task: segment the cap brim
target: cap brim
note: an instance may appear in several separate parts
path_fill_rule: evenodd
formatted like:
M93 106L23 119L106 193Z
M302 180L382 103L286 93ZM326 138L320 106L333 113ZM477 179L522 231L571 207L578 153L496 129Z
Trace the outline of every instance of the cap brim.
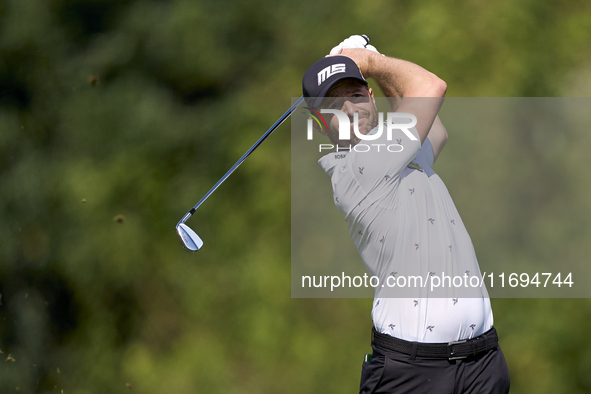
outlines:
M319 96L315 98L313 104L310 105L313 107L318 107L326 97L326 95L335 83L345 79L353 79L358 81L367 86L369 86L368 85L367 81L361 78L359 78L351 76L344 76L343 78L339 78L335 79L329 83L325 86L323 88L319 93Z

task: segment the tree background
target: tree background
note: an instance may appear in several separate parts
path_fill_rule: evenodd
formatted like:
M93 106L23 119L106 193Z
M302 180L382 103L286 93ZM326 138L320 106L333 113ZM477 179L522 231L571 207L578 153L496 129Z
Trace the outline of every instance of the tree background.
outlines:
M46 0L0 0L0 351L0 392L36 393L274 393L357 392L363 354L369 351L371 299L291 299L290 294L290 127L284 124L200 209L190 223L205 240L205 247L195 255L182 250L173 228L177 221L290 105L290 98L301 95L300 79L305 69L348 35L366 33L381 52L412 61L436 73L448 83L448 97L588 96L591 89L591 3L580 1L372 1L274 2L270 1ZM505 151L486 149L492 137L475 133L456 135L449 129L450 140L435 168L446 182L469 229L480 260L545 258L556 261L557 272L563 259L589 263L589 227L591 195L586 157L590 139L585 133L564 135L566 156L547 155L530 143L538 138L534 129L511 137ZM512 376L512 393L591 393L591 348L586 341L591 304L588 299L492 299L495 321ZM480 171L464 172L458 161L481 158ZM495 163L522 159L517 170L495 171ZM490 226L481 226L483 217L495 218Z

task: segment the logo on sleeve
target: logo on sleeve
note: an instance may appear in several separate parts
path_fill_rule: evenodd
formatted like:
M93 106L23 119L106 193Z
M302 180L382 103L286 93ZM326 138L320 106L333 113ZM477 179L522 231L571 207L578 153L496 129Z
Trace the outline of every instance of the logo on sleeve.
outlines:
M423 168L418 164L411 161L407 166L408 168L415 169L421 172L423 172Z

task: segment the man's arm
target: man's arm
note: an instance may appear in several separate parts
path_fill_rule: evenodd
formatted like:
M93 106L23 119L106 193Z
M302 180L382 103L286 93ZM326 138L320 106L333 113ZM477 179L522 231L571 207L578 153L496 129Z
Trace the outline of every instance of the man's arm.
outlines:
M384 56L369 50L344 48L340 54L352 58L357 64L365 78L373 78L386 97L390 98L391 105L396 111L412 113L418 118L416 127L422 144L427 136L435 118L442 104L447 88L446 83L434 74L415 64L404 60Z

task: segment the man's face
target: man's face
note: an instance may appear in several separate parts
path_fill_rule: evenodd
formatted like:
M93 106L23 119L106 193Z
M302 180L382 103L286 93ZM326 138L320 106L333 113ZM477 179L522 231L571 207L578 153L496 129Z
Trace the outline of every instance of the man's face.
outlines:
M354 113L358 112L358 129L360 133L364 135L369 133L378 123L377 111L372 89L354 79L345 79L336 83L328 92L319 109L326 109L339 110L343 112L349 117L350 123L350 140L339 140L339 123L337 117L331 114L323 114L330 128L326 133L323 129L321 133L327 135L333 143L342 146L356 145L361 140L353 133Z

